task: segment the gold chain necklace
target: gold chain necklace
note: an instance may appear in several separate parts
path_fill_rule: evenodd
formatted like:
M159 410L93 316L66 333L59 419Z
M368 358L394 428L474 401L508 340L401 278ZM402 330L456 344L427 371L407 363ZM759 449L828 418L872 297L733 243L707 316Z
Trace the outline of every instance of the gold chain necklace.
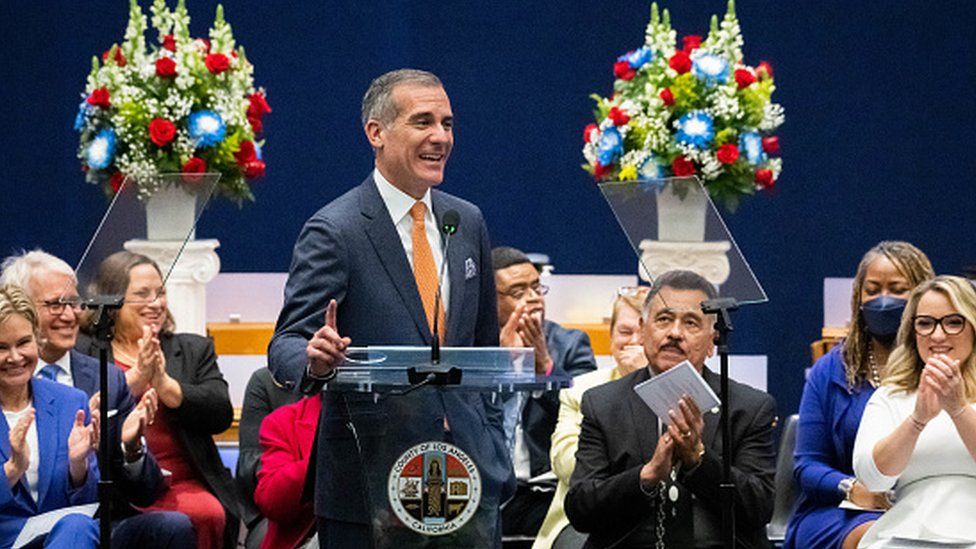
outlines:
M875 359L872 346L869 343L868 350L868 363L870 372L872 377L871 381L872 385L876 388L880 386L881 382L879 373Z

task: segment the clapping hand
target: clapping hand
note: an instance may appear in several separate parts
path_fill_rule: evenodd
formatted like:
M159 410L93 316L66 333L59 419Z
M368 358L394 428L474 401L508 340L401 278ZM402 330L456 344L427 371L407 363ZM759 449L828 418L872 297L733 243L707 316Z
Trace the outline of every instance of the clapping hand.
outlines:
M955 416L968 404L966 399L965 390L960 369L960 361L943 354L936 354L929 357L924 368L923 377L927 371L928 382L936 394L941 408L951 416Z
M160 373L165 371L165 359L162 352L156 328L144 324L143 329L143 335L138 341L138 354L136 364L126 374L127 383L134 394L141 394L155 383Z
M345 360L345 351L351 344L351 338L340 336L337 330L337 301L332 298L327 307L325 313L325 323L310 339L306 349L311 375L318 377L326 377Z
M524 303L516 306L515 310L510 314L508 319L505 324L501 327L500 336L500 343L501 347L514 348L526 347L519 332L519 327L521 319L527 307Z
M12 486L16 484L27 470L29 466L30 458L30 449L27 440L27 434L35 418L35 411L32 407L16 424L9 432L9 439L11 450L11 454L8 460L4 465L4 471L7 477L8 485Z
M674 440L674 447L675 457L687 468L694 467L699 463L704 451L702 436L704 422L702 414L694 400L685 394L680 400L676 409L669 410L668 415L669 419L668 432Z
M87 477L88 459L98 446L99 438L99 416L97 410L92 412L89 424L85 426L85 414L83 410L77 410L74 423L68 438L69 473L72 486L77 487L84 483Z
M121 434L122 442L125 446L127 454L135 454L141 450L141 438L144 434L147 427L153 423L158 407L158 397L155 389L151 388L144 393L136 407L131 411L123 424Z

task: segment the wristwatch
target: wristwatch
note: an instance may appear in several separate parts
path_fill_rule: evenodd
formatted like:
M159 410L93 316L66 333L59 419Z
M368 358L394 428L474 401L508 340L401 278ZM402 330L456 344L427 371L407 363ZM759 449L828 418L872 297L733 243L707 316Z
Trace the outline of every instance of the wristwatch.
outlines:
M844 496L845 500L850 500L850 496L857 478L852 477L842 478L838 484L838 489Z

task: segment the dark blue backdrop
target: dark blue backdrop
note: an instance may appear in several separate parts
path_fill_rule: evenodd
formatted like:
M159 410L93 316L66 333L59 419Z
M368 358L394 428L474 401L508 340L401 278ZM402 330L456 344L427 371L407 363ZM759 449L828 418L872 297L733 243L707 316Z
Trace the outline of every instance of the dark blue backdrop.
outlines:
M303 221L318 207L359 182L371 168L371 155L358 123L358 103L371 78L394 67L411 66L433 70L445 81L457 117L456 146L443 189L478 203L485 212L494 242L549 253L560 273L626 273L634 271L634 258L602 199L580 166L581 129L590 121L592 91L607 93L612 82L611 65L617 55L641 44L650 4L634 0L570 2L465 2L385 0L295 2L227 1L227 17L256 67L256 82L266 87L274 112L266 120L268 176L254 186L257 202L240 210L222 202L207 213L197 234L220 239L224 271L286 271L292 244ZM822 316L822 277L851 275L862 252L885 237L911 240L929 253L938 271L954 272L973 261L974 207L972 137L976 121L974 94L976 3L958 0L947 2L740 2L738 9L746 39L746 62L772 61L779 90L774 97L787 108L787 122L781 132L786 170L775 192L750 199L728 221L771 301L739 312L733 343L735 351L769 355L770 386L784 413L796 410L811 340L818 338ZM128 2L93 0L82 2L4 2L0 10L0 87L5 107L0 109L2 176L0 252L39 246L67 258L78 258L104 203L98 190L85 185L74 156L78 139L71 127L91 58L122 38ZM724 1L686 0L666 2L678 33L705 33L710 13L724 13ZM212 19L214 1L188 0L194 33L203 34Z

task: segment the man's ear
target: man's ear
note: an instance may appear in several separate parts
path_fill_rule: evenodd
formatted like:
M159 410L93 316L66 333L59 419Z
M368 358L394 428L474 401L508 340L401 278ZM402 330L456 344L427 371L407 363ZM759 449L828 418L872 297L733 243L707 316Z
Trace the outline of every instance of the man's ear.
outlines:
M369 119L364 127L364 132L371 146L377 150L382 149L384 138L383 134L384 130L382 125L377 119Z

